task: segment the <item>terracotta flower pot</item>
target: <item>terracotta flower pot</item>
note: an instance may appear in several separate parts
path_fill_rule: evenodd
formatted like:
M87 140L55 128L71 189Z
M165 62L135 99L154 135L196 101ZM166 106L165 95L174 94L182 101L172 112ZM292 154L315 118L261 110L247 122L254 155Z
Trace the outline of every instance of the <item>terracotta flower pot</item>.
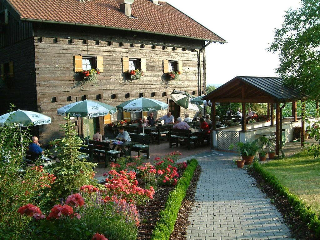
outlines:
M269 159L274 159L275 157L275 152L268 152L268 155Z
M245 165L249 165L252 164L254 157L255 156L242 156L242 159L245 160Z
M260 161L265 161L266 159L266 155L263 155L259 154L259 157Z
M236 163L238 168L243 168L244 166L245 161L243 160L237 160Z

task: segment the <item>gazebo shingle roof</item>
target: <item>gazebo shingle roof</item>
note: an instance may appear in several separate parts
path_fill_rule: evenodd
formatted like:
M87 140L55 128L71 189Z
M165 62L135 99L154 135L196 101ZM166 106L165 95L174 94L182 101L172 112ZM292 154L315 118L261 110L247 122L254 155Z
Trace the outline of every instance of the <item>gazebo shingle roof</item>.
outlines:
M213 91L204 97L205 99L217 102L221 101L222 102L285 102L297 100L305 98L298 90L285 86L281 78L273 77L263 77L241 76L237 76Z
M96 26L100 27L115 28L126 30L132 30L153 33L205 40L224 43L225 40L169 4L165 2L159 2L161 5L157 5L148 0L135 0L132 6L132 17L127 17L124 13L120 11L120 5L114 0L94 0L83 2L79 0L6 0L17 12L20 16L20 20L50 22L59 23Z

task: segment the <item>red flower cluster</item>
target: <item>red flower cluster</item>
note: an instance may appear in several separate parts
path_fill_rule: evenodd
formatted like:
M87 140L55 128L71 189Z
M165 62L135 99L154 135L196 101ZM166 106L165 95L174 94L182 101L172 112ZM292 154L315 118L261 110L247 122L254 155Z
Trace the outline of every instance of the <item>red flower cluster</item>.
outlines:
M179 175L177 169L176 164L174 160L168 157L164 158L162 159L164 160L158 159L160 158L154 159L158 162L156 164L157 174L158 174L160 178L160 182L164 183L162 184L176 185L178 181Z
M108 240L103 234L95 233L97 234L93 235L92 239L90 240Z
M100 189L92 185L85 185L81 187L80 190L81 191L89 193L98 192L99 190Z
M65 216L71 216L73 213L73 208L70 206L65 204L63 206L59 204L60 205L56 205L52 208L50 213L47 218L48 220L53 219L58 219L64 215Z
M130 75L136 75L136 71L134 70L132 70L128 73L130 73Z
M42 219L46 217L42 214L42 213L39 207L35 206L31 204L28 204L23 206L18 209L18 213L22 214L20 215L25 215L36 218L37 219Z
M152 199L155 192L155 191L152 186L148 189L144 189L140 187L138 187L138 182L136 178L136 173L132 171L127 172L125 171L120 171L119 174L116 170L112 170L108 173L110 178L106 178L106 182L105 186L108 190L108 195L111 196L119 196L120 198L130 202L136 202L140 200L145 200L147 196L147 198ZM104 199L107 200L108 198Z
M177 164L179 169L186 169L188 165L186 162L182 162Z
M66 200L66 204L67 204L71 206L80 207L84 205L84 200L80 194L78 193L70 195L69 195L67 199Z

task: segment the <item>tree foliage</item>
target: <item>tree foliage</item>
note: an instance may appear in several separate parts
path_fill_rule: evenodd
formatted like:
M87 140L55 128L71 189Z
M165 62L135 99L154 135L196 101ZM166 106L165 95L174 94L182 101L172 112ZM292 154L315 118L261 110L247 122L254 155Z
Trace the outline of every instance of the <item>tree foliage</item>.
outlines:
M320 93L318 89L320 89L320 40L320 4L319 0L301 0L301 7L295 10L289 9L286 13L284 22L281 29L276 29L273 43L269 46L269 51L279 53L280 62L280 66L277 70L281 78L283 78L286 84L295 88L300 89L302 93L308 94L312 98L318 100L320 99Z

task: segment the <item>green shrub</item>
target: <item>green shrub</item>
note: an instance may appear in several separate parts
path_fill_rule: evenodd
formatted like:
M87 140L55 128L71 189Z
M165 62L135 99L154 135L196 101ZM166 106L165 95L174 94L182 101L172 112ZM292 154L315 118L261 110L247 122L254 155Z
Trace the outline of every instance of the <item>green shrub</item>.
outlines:
M312 232L314 232L317 238L320 238L320 221L317 215L304 203L296 196L294 194L290 193L288 189L281 185L281 184L275 176L269 173L265 170L261 166L259 163L255 162L252 167L273 187L276 191L277 192L287 198L289 202L292 206L292 211L299 215L309 228Z
M169 239L172 232L173 232L178 213L180 209L181 205L191 181L195 170L198 164L197 160L193 159L189 163L183 175L180 179L175 189L169 194L168 199L166 203L165 209L159 213L160 218L154 230L152 239L156 240L157 239L162 240Z

